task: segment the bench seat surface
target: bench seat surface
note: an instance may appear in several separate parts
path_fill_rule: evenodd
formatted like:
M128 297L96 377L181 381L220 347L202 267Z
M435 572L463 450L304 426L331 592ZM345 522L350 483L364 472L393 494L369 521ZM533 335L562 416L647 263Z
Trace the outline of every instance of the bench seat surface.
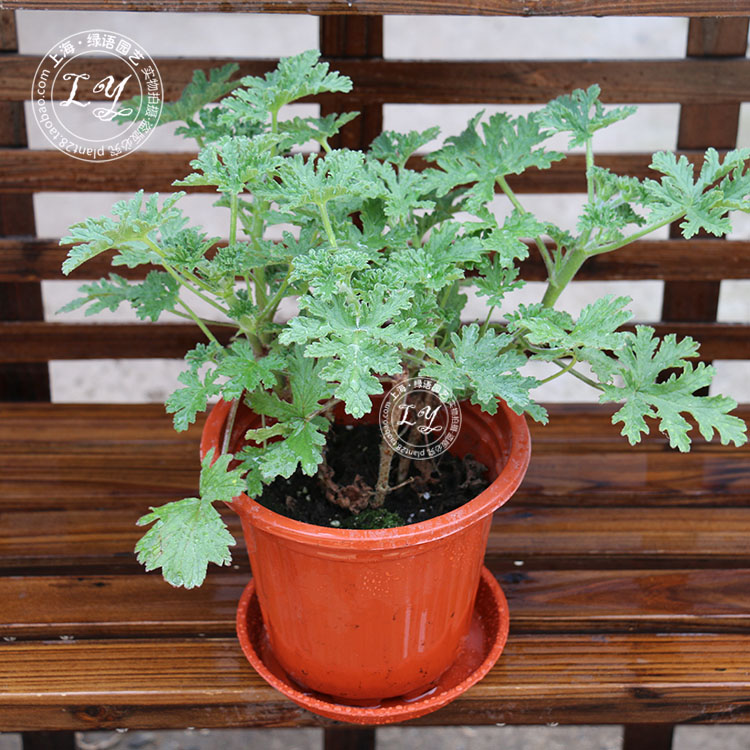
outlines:
M517 495L495 515L486 561L508 595L512 631L504 655L485 680L447 707L413 724L728 722L749 721L750 692L750 450L698 443L688 456L671 451L660 436L631 449L608 420L612 410L588 405L555 405L547 428L532 426L533 456L528 475ZM232 567L213 568L201 590L171 590L157 574L143 574L131 551L141 532L134 522L148 507L196 493L200 423L184 434L175 433L161 405L4 404L0 416L0 732L36 729L157 728L321 725L327 721L302 710L266 685L246 662L234 637L234 608L250 572L237 520L228 509L225 516L238 542ZM738 413L750 418L750 406Z

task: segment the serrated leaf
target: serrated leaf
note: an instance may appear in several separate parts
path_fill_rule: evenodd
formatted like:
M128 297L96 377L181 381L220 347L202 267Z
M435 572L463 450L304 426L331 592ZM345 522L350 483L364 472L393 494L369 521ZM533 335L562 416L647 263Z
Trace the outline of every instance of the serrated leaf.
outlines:
M244 392L252 392L261 384L269 389L276 384L276 376L274 371L282 369L284 365L283 359L278 354L272 354L256 359L249 342L243 338L233 342L224 350L224 354L216 369L217 375L228 379L221 387L223 399L236 399L241 398Z
M281 107L303 97L315 95L326 92L337 93L347 93L352 89L351 79L336 72L329 72L329 64L319 62L320 54L319 50L309 50L300 54L281 59L276 69L266 74L264 78L248 76L241 80L243 88L238 89L222 103L224 121L247 120L266 124L271 118L271 113L278 113Z
M220 395L221 386L215 382L217 375L216 370L209 370L203 377L194 369L179 373L178 381L186 387L175 390L168 398L166 402L166 412L174 415L173 419L175 431L185 431L190 424L194 423L198 413L205 410L210 398Z
M212 447L203 459L200 477L200 493L202 500L210 502L219 501L230 502L244 491L245 487L241 469L228 469L235 457L231 454L222 454L214 458L214 451Z
M601 91L599 85L595 84L586 89L576 89L569 95L563 95L549 102L538 114L540 123L554 133L569 133L569 148L583 145L597 130L606 127L631 115L636 111L636 107L632 106L613 108L605 110L599 98Z
M323 117L311 117L305 118L297 117L277 123L280 136L280 148L285 151L295 145L302 145L311 140L315 141L322 145L327 144L328 140L335 136L343 126L357 117L360 112L349 112L340 114L330 114Z
M176 180L174 184L180 186L215 185L218 192L234 195L253 189L265 182L273 179L275 167L282 161L273 155L272 147L276 145L277 137L267 134L262 134L252 138L242 137L225 137L215 142L210 143L201 150L197 158L191 161L191 166L197 171L182 180Z
M641 440L641 435L650 433L647 418L659 419L659 429L669 437L670 445L684 452L689 450L691 425L682 414L691 414L698 423L701 434L708 441L716 430L723 444L732 443L739 446L747 442L746 427L742 420L728 413L737 406L735 401L723 396L695 396L696 391L710 384L715 369L702 363L695 367L687 360L697 356L698 347L695 341L687 337L679 341L672 333L661 340L654 337L654 330L647 326L636 326L636 334L628 333L626 346L615 353L617 374L623 379L623 386L606 384L600 399L601 403L625 401L625 405L612 416L613 423L623 423L622 432L633 445ZM672 373L666 381L659 382L660 373L672 369L679 369L679 373Z
M625 334L616 330L632 318L632 313L625 308L632 300L628 297L615 297L611 294L605 296L584 307L577 322L568 313L550 308L539 303L532 305L520 305L517 311L509 316L509 332L522 332L528 342L567 353L581 354L582 349L608 350L620 348L624 344Z
M483 113L479 113L469 123L468 127L460 135L446 139L445 146L430 156L429 160L437 163L441 170L428 170L427 173L438 195L443 195L457 186L474 183L465 194L463 204L466 210L476 214L494 198L494 189L498 178L511 174L520 174L530 167L541 169L549 168L553 162L563 159L564 154L545 150L541 145L550 135L542 130L537 114L532 113L527 117L512 118L504 113L493 114L487 122L482 122L482 136L476 131Z
M202 70L194 71L191 82L187 84L178 100L174 102L165 102L162 107L159 125L175 121L189 121L206 105L217 100L239 85L239 80L230 80L240 67L237 63L228 63L223 66L209 70L208 75ZM146 96L137 96L120 104L119 112L114 119L118 124L143 119L148 100Z
M403 168L410 157L420 148L439 136L440 128L436 126L423 131L411 131L407 133L402 133L395 131L383 131L373 141L370 147L369 154L377 159L396 165L399 169Z
M70 227L70 234L59 241L61 245L74 244L69 251L67 257L62 266L63 273L67 275L83 263L107 250L114 249L126 250L130 248L142 251L144 239L164 224L172 220L184 221L180 210L174 206L185 194L181 193L172 194L165 199L161 207L158 206L159 194L153 194L144 202L144 193L141 189L131 199L120 201L114 204L112 212L116 218L107 217L89 218ZM148 254L144 262L159 259L152 254Z
M105 310L116 311L121 303L129 301L130 287L130 282L116 274L110 273L108 279L102 279L79 287L78 292L83 295L65 304L56 312L61 313L74 311L86 305L85 315L89 316Z
M166 581L174 586L182 586L189 589L201 585L205 578L208 564L227 565L232 561L229 547L234 545L235 541L217 511L207 499L187 498L155 508L138 520L138 525L154 524L139 541L135 548L138 560L149 571L160 568Z
M512 349L501 351L512 339L507 335L498 335L489 329L480 337L478 324L472 324L462 328L461 333L452 333L452 353L431 349L427 352L436 362L424 364L419 374L434 378L458 398L469 397L472 403L479 404L484 411L493 414L497 412L499 398L505 400L509 407L517 413L527 412L534 418L544 418L545 410L532 402L529 391L540 383L535 378L521 375L518 369L528 362L526 357Z

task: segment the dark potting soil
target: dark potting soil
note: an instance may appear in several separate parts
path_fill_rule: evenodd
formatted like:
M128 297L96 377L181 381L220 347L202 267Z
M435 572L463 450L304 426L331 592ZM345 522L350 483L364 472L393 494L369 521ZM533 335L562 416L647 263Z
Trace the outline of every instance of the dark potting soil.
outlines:
M326 499L326 487L319 475L307 476L299 470L288 479L280 478L267 486L257 502L283 516L314 525L355 529L387 528L417 523L454 510L472 499L487 487L486 467L470 456L460 459L446 452L432 460L409 460L407 479L409 483L389 493L382 508L367 508L356 514ZM328 477L342 490L361 494L364 484L373 489L377 480L381 434L378 425L333 425L329 431L326 447L326 461L332 472ZM391 468L390 486L398 485L399 456L395 455Z

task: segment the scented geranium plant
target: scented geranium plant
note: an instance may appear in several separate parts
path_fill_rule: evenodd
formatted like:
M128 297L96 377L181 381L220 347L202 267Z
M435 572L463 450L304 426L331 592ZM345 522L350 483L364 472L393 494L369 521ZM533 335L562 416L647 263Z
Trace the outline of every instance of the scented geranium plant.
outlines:
M202 583L208 563L228 564L233 540L214 505L245 492L257 498L272 481L295 474L320 475L335 405L356 419L372 411L372 398L397 381L417 376L432 377L453 394L494 414L501 398L516 412L546 423L547 415L531 394L538 385L566 373L600 391L600 401L621 403L612 420L632 444L656 426L681 452L690 449L691 416L703 438L739 445L746 441L744 422L729 413L737 404L729 397L697 395L711 383L713 367L691 363L699 349L692 338L656 337L648 326L619 330L631 317L627 297L603 296L575 317L554 305L586 259L613 251L677 221L686 239L704 230L720 237L730 231L729 211L749 211L750 176L745 170L748 148L720 155L709 148L698 171L687 159L664 151L653 155L654 180L620 176L596 165L591 142L596 132L631 115L633 107L603 108L597 85L559 97L529 116L475 115L462 133L423 157L431 166L419 172L409 167L410 157L438 137L438 131L380 134L366 152L331 148L329 141L355 114L281 118L283 107L309 95L349 92L352 83L309 52L285 59L268 75L234 80L235 65L195 75L178 102L165 104L160 122L181 122L176 132L196 141L200 150L190 173L175 186L214 186L228 221L225 243L194 225L178 206L184 193L133 197L114 204L112 217L90 218L73 226L62 242L72 246L62 269L66 274L101 252L113 251L112 266L152 266L141 283L116 275L81 287L82 296L62 309L84 306L88 315L129 302L140 319L157 320L165 311L194 322L206 339L187 353L179 387L166 402L177 430L185 430L214 398L246 404L263 420L239 452L228 453L232 415L221 455L207 454L202 465L199 495L154 508L138 522L151 527L136 547L147 569L161 568L169 583L191 587ZM563 133L570 147L585 147L588 196L573 232L526 211L508 180L530 169L546 169L566 156L548 147L550 137ZM391 447L381 443L378 480L328 495L355 513L381 508L397 476ZM538 303L518 306L501 323L492 320L507 294L523 285L518 267L532 252L541 254L549 280ZM469 285L486 301L486 314L475 323L462 321ZM547 362L551 373L543 381L523 371L531 359ZM489 208L498 192L508 198L509 214L499 220ZM279 307L291 298L299 313L284 321ZM137 119L142 101L128 103Z

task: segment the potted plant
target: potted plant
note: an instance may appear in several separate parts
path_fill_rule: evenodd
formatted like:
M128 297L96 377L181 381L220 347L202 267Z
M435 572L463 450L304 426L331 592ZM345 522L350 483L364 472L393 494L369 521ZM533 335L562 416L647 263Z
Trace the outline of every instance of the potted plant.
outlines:
M652 156L657 179L624 178L596 165L592 148L594 133L631 115L634 107L603 109L597 86L560 97L526 117L476 115L461 134L423 157L432 165L421 172L409 168L409 159L439 132L382 133L366 152L330 148L329 141L356 113L303 118L279 116L285 105L311 95L349 92L351 83L309 52L283 60L264 78L233 79L236 65L195 75L178 102L165 105L160 122L182 121L177 132L196 140L200 152L180 186L214 186L229 219L226 243L191 225L178 206L183 193L145 198L142 192L113 206L113 217L90 218L73 226L63 243L72 245L63 267L66 274L97 254L114 249L113 266L156 265L139 284L116 275L81 287L83 296L62 309L87 305L87 314L130 303L140 318L157 320L164 311L195 322L206 339L186 354L180 387L166 402L177 430L186 430L213 399L220 399L205 423L199 496L153 508L138 523L151 526L135 549L148 571L160 567L168 583L190 588L203 582L208 563L228 564L233 541L215 504L229 503L241 516L254 574L252 594L258 606L253 656L274 685L281 682L313 700L347 705L328 715L366 721L373 702L418 700L419 709L393 711L390 720L433 709L480 677L503 648L500 624L482 663L459 675L439 700L428 694L455 661L471 624L491 514L520 484L530 455L524 414L546 423L546 411L532 399L532 389L565 373L600 390L600 401L623 403L612 419L632 444L655 425L683 452L690 447L691 414L704 438L744 444L745 428L730 397L699 395L712 379L711 366L690 363L699 350L693 339L656 338L651 327L619 330L630 318L627 297L606 296L585 307L577 319L554 304L586 259L615 250L677 221L687 239L702 230L723 236L730 228L728 211L749 209L750 177L744 171L750 150L707 151L698 175L687 159L663 151ZM531 168L545 169L566 156L547 147L549 138L561 133L586 152L587 199L573 232L527 212L507 180ZM518 263L539 252L549 277L540 302L519 306L498 323L492 318L509 292L522 286ZM488 303L481 321L461 322L469 285ZM522 370L532 359L548 363L551 375L539 381ZM509 213L501 220L489 209L497 191L507 198ZM485 581L496 615L506 617L497 584ZM251 604L246 600L239 627L246 637ZM270 638L270 650L261 655L260 629ZM136 119L145 103L136 99L128 104ZM307 157L299 149L312 143L319 148Z

